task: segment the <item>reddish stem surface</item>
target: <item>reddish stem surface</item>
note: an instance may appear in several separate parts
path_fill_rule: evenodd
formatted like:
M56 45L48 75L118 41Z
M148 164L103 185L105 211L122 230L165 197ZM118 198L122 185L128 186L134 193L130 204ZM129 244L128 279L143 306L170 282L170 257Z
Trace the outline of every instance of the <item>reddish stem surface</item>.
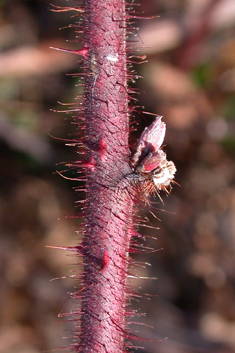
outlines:
M87 157L90 165L87 175L87 197L85 209L86 220L85 229L85 236L82 244L84 259L84 268L82 284L83 290L80 341L75 351L81 352L118 353L124 351L123 341L126 335L125 318L126 304L128 300L127 289L128 253L132 231L133 205L133 188L125 177L130 171L129 161L130 153L128 144L129 130L129 120L126 57L126 23L125 4L124 0L85 0L84 27L84 46L87 50L87 55L84 61L85 73L85 113Z

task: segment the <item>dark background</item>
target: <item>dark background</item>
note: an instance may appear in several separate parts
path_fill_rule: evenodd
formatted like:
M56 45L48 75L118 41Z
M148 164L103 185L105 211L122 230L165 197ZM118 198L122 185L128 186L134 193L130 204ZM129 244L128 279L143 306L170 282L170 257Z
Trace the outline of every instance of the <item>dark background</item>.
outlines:
M134 85L140 89L139 104L147 111L162 115L167 125L165 144L169 160L173 160L177 168L176 180L181 186L175 185L170 196L161 195L165 204L156 198L153 211L160 220L155 219L147 210L142 211L159 230L144 228L140 231L147 236L146 244L160 251L135 256L136 260L152 264L137 270L139 276L158 277L158 280L136 280L136 286L141 287L140 292L151 294L151 300L145 299L132 305L148 315L140 320L154 328L139 326L139 335L161 342L136 343L146 347L146 352L170 353L235 352L235 136L235 0L148 0L135 7L146 16L160 15L159 18L137 21L138 31L137 39L141 55L148 54L148 63L134 67L143 78ZM78 57L49 49L50 46L78 48L73 28L59 29L77 21L70 13L55 13L48 10L50 1L22 1L0 0L0 244L0 353L36 353L67 345L63 337L69 336L69 325L56 316L75 307L67 294L75 284L73 279L50 280L63 276L73 275L77 259L67 255L64 251L48 249L46 245L72 246L78 242L79 219L67 219L76 213L74 202L80 197L73 189L78 183L61 178L55 171L64 168L59 163L78 159L74 147L65 147L65 140L75 132L70 115L55 113L50 109L64 109L59 103L73 102L80 89L74 86L79 80L65 74L79 72ZM135 119L139 125L137 135L153 120L150 115L136 114ZM54 5L66 5L67 1L55 1Z

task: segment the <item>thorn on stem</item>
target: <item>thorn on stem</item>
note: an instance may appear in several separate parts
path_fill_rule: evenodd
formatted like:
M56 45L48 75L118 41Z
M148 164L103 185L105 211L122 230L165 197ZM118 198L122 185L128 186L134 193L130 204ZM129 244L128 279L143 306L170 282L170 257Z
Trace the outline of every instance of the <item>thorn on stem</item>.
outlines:
M81 48L83 49L77 50L72 50L66 49L55 47L50 47L50 49L52 49L68 53L82 56L83 58L87 58L87 55L88 51L86 47Z

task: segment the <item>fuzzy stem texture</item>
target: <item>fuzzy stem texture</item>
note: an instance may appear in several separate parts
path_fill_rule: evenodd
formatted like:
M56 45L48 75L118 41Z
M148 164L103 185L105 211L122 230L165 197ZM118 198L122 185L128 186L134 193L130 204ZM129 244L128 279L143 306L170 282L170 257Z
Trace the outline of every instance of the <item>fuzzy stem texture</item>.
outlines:
M86 186L85 222L85 235L82 244L84 270L82 278L82 298L80 338L79 343L74 347L77 352L118 353L125 351L124 340L128 335L125 322L125 315L129 297L127 284L128 262L128 254L132 232L132 222L134 211L134 191L126 176L131 172L129 163L130 153L128 141L129 135L129 120L126 51L126 17L124 0L86 0L84 8L84 50L87 51L84 62L85 78L85 119L86 135L84 140L87 152L88 166Z

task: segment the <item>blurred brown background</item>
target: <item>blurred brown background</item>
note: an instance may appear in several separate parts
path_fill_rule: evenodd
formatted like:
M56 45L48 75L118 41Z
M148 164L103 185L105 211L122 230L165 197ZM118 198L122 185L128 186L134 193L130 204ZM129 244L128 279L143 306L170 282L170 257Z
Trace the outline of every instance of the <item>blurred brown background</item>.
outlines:
M173 160L177 167L176 181L180 186L175 185L169 198L163 195L164 205L156 199L155 214L161 221L156 220L148 211L143 211L158 230L144 228L140 230L147 236L146 244L160 251L142 255L135 255L136 260L152 264L136 272L141 276L159 277L156 281L138 280L135 284L141 288L140 292L151 294L151 301L144 299L132 305L148 315L140 320L154 328L139 326L138 333L146 338L163 341L158 343L143 343L148 353L192 353L211 352L226 353L235 351L235 150L235 0L147 0L134 8L147 16L160 15L159 18L138 21L137 26L141 28L135 37L141 54L147 54L149 63L133 66L143 78L135 84L140 90L139 105L145 106L144 110L163 115L168 127L165 142L169 160ZM46 245L72 246L78 241L79 219L67 219L76 213L74 203L79 197L72 189L77 183L60 178L55 172L57 163L74 160L78 157L73 147L65 147L65 139L76 133L70 115L55 113L50 109L62 109L60 103L72 102L79 89L74 86L79 79L65 75L80 71L76 56L51 50L50 46L77 48L74 31L66 26L79 19L70 19L71 14L49 12L50 0L0 0L0 7L0 261L0 353L36 353L67 345L63 337L69 336L69 325L57 318L58 313L70 310L74 306L67 293L73 290L73 279L50 280L59 277L73 274L75 258L67 256L63 251L48 249ZM152 121L153 117L139 114L134 117L139 124L138 135ZM66 1L57 0L54 5L65 5ZM156 242L150 237L158 237Z

